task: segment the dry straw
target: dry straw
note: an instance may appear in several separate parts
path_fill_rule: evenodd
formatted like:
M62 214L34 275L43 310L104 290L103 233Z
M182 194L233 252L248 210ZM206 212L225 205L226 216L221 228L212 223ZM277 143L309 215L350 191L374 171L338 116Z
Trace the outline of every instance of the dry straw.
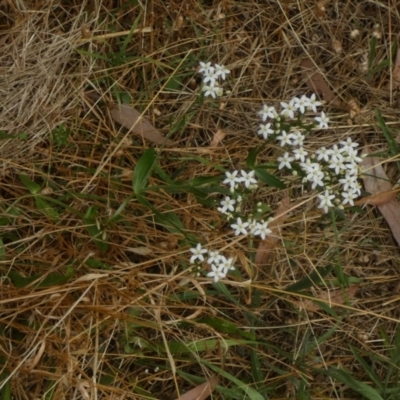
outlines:
M77 6L62 7L62 2L57 0L38 2L18 0L2 7L4 22L0 25L8 34L0 36L0 126L0 130L7 135L17 135L23 133L27 135L27 141L10 139L1 141L0 156L3 160L3 172L11 157L14 163L21 158L34 157L39 143L47 139L51 131L77 113L80 100L79 92L91 72L91 66L83 62L76 49L79 40L82 36L81 27L89 23L85 10L87 2L83 1Z

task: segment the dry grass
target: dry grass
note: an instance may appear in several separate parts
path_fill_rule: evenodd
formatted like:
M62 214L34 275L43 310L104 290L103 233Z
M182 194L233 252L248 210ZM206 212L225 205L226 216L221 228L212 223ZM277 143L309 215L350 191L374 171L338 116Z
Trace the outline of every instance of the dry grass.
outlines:
M143 143L113 122L106 104L128 99L152 121L155 126L177 144L159 151L158 165L173 180L188 182L203 176L220 176L224 168L240 168L251 149L258 145L256 112L262 103L276 104L309 91L301 72L301 61L311 58L342 101L343 108L326 105L334 126L326 134L316 133L312 145L329 145L350 136L364 144L370 143L389 158L388 145L375 120L375 109L379 107L398 144L398 94L385 61L394 59L392 44L400 18L396 4L380 1L329 1L323 14L313 2L281 1L123 1L72 2L52 0L44 7L41 1L2 2L0 18L2 36L0 122L4 137L1 143L2 160L0 233L1 308L0 319L0 370L2 398L27 399L173 399L212 375L220 377L213 399L257 399L230 376L270 398L361 399L360 394L342 384L339 378L318 372L335 366L348 370L354 379L377 389L376 383L354 353L361 354L378 379L394 390L381 395L383 399L396 399L398 380L399 313L397 305L399 286L399 251L386 224L373 207L349 213L334 225L315 211L313 197L293 185L289 192L299 204L281 226L281 240L268 267L255 268L248 242L234 237L214 207L203 206L191 192L166 183L161 171L153 172L148 186L161 188L146 191L141 197L132 195L132 171L149 143ZM320 296L329 286L340 287L359 282L357 296L332 312L299 310L300 297L286 292L285 288L328 264L334 267L323 283L304 295ZM232 298L189 269L187 249L199 241L237 257L238 273L225 283ZM231 95L217 101L199 101L200 82L196 70L199 60L223 63L231 69ZM276 210L285 193L273 188L263 188L256 197ZM365 70L374 30L380 33L370 70ZM279 150L269 144L260 155L262 162L273 162ZM208 147L218 129L227 134L218 147ZM347 103L354 98L361 108L351 120ZM391 163L388 175L397 182L399 171ZM86 93L99 92L102 101L94 103ZM216 198L215 192L204 198L205 202ZM361 33L353 39L351 33L355 28ZM21 179L22 173L38 186ZM37 281L23 280L36 275Z

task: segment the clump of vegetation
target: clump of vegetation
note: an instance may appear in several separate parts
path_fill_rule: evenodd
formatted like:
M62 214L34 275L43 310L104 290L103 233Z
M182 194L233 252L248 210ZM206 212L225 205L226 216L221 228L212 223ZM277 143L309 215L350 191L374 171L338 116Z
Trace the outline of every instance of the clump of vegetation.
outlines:
M0 57L3 73L0 138L2 159L0 225L1 316L0 321L0 395L1 399L55 398L216 399L398 399L400 331L396 300L399 287L397 192L391 182L398 182L399 152L395 56L397 43L391 35L391 26L398 17L394 9L378 2L354 3L344 0L335 5L321 2L153 1L98 2L94 4L68 4L54 0L46 10L41 2L27 1L0 5L5 50Z

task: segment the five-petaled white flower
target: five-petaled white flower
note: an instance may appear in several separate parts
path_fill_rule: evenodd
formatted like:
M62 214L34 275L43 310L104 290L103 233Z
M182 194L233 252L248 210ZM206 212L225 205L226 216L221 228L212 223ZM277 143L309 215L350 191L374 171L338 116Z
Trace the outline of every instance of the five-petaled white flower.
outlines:
M235 235L237 236L241 234L246 235L248 234L248 232L246 228L250 225L249 224L248 222L243 222L241 218L240 217L236 219L236 224L232 224L231 227L234 231L235 229Z
M328 124L330 120L329 117L326 116L324 112L321 112L320 117L316 117L314 118L319 124L319 128L328 128Z
M291 169L291 162L295 161L294 160L294 157L290 156L288 152L285 152L283 156L277 158L277 160L279 163L278 169L281 169L285 167L289 169Z
M260 236L264 241L266 237L266 236L272 233L272 230L268 228L268 222L257 223L257 228L254 233L254 234Z
M221 278L222 279L226 277L223 266L219 264L218 265L212 264L211 265L211 271L207 273L207 277L210 277L214 279L214 282L218 282Z
M288 102L290 103L282 102L280 103L282 108L281 115L286 116L284 117L289 117L290 119L294 119L294 114L297 108L296 107L294 99L293 99Z
M228 171L225 172L226 177L224 181L223 180L223 184L229 184L232 190L233 189L234 189L236 185L240 182L241 182L241 178L236 176L238 175L238 170L236 170L232 172L232 173Z
M205 250L199 242L195 248L191 248L190 251L193 254L190 259L190 263L193 263L197 261L202 262L204 261L204 253L205 255L208 251L206 248Z
M215 75L219 76L224 80L226 79L226 75L229 74L230 74L230 70L225 67L225 66L217 64L215 64Z
M276 118L277 114L275 107L266 105L263 105L263 106L262 110L257 113L261 116L263 122L265 122L268 118L272 119Z
M224 212L229 211L233 212L234 210L234 206L236 202L236 201L228 196L226 196L220 203L222 207L222 213L226 213Z
M246 188L250 188L250 186L255 185L257 184L257 180L254 177L254 175L255 171L251 171L247 173L246 171L242 170L241 171L241 177L239 178Z
M268 124L260 124L259 127L258 134L264 138L265 139L267 139L269 135L274 133L274 130L269 127L271 127L271 123L266 123Z
M324 194L317 195L320 201L320 205L319 203L318 208L322 208L323 209L325 213L327 213L329 208L333 207L333 205L332 201L335 197L335 195L334 194L330 194L329 190L325 190Z

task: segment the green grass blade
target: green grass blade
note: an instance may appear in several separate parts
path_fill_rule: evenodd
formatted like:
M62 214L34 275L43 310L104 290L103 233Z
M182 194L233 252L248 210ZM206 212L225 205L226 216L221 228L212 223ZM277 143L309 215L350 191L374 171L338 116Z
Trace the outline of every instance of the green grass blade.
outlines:
M150 148L145 151L141 158L139 160L134 170L132 181L132 185L134 193L138 194L144 190L147 184L148 179L154 167L155 163L157 159L154 148Z
M377 391L367 384L363 382L357 380L348 372L344 370L336 368L331 368L327 370L320 370L318 371L346 385L361 395L366 399L371 400L384 400L381 396Z
M299 281L295 283L288 286L285 290L289 292L293 292L297 293L298 292L316 285L322 282L323 278L327 276L332 270L332 266L331 265L322 268L318 268L309 275L303 278Z
M399 155L399 147L393 136L392 132L389 130L383 117L379 109L377 107L376 112L376 116L378 124L383 133L388 144L390 155L394 157ZM397 162L397 165L400 172L400 162Z
M241 381L222 369L200 358L201 363L206 366L213 370L220 375L229 380L236 385L236 389L242 390L245 396L251 400L265 400L265 397L249 385Z

